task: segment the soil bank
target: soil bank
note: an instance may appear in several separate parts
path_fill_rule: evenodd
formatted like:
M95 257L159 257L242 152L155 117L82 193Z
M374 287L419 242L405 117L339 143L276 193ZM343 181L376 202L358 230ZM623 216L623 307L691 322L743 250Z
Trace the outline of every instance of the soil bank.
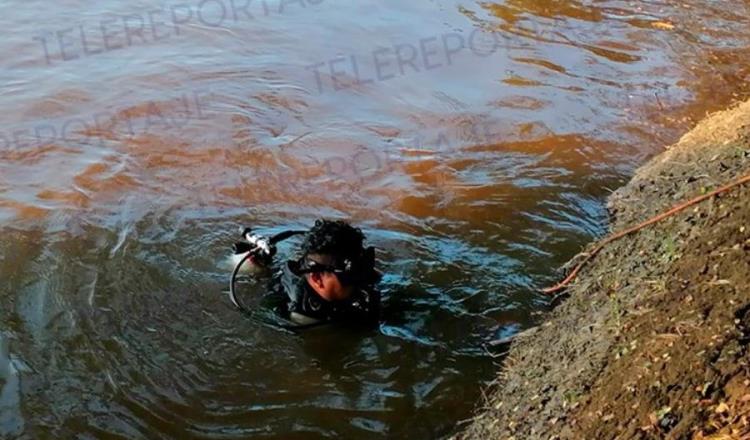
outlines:
M477 415L456 439L731 439L750 438L750 352L750 185L745 185L689 209L609 245L586 266L567 292L570 297L548 315L546 322L516 337L499 375ZM750 101L710 116L672 146L641 168L629 183L612 195L608 204L613 232L643 221L679 203L716 188L750 173Z

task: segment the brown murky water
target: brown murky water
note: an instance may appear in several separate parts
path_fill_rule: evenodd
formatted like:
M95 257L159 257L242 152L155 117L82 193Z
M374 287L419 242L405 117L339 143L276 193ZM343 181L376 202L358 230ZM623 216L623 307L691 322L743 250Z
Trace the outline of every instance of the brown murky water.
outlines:
M0 258L0 438L433 438L450 434L458 421L467 417L496 368L486 343L529 326L548 301L533 290L554 280L556 268L606 227L605 197L645 160L711 110L747 95L750 3L691 0L686 2L519 0L501 2L435 1L396 2L312 0L134 2L109 0L96 2L4 2L0 109ZM319 216L350 219L366 229L384 270L385 315L379 331L355 335L327 328L298 335L277 331L233 310L226 296L228 248L239 224L276 228L307 226Z

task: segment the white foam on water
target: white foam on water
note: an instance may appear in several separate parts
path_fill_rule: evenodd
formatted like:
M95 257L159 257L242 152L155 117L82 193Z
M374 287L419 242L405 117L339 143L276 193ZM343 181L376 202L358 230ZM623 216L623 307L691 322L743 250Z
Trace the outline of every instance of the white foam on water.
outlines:
M0 437L20 435L23 432L25 423L21 411L20 376L20 371L24 369L22 364L11 358L9 348L9 343L6 337L0 332Z

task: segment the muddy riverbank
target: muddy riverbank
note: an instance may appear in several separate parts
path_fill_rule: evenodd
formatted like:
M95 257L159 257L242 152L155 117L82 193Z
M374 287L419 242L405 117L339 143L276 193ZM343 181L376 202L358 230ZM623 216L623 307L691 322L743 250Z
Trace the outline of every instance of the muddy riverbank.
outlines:
M750 187L745 185L611 244L586 267L567 293L570 297L552 312L544 324L523 333L515 341L483 408L459 438L534 439L704 439L749 438L750 395L747 345L750 338ZM614 232L648 219L681 201L703 194L750 172L750 101L709 117L639 170L630 182L612 195L608 205Z

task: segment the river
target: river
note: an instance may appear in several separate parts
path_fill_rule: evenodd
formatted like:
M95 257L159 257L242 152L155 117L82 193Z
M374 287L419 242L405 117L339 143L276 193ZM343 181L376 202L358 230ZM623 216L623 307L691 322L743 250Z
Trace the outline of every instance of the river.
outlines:
M750 1L635 1L507 0L503 2L334 0L32 1L4 0L3 5L0 80L0 402L0 437L12 439L67 438L155 439L432 438L450 435L481 399L481 389L494 380L504 347L491 344L535 324L550 301L536 290L557 280L557 268L607 229L606 197L647 160L710 112L749 94ZM227 297L229 248L242 224L268 232L307 227L320 217L347 219L361 227L378 250L378 263L383 272L384 313L380 329L366 333L325 328L294 334L234 310ZM264 292L259 283L242 285L249 302Z

